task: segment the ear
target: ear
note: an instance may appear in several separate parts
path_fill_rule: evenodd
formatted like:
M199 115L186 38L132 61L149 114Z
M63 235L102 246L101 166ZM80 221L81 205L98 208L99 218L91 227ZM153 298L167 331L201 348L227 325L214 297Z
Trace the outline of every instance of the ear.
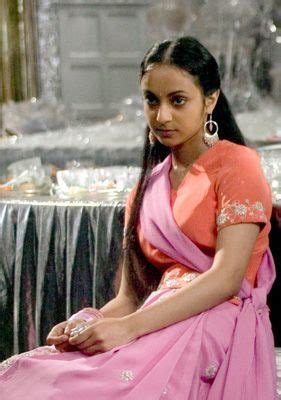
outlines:
M220 89L218 89L210 95L205 98L205 109L208 114L211 114L213 111L215 107L220 93Z

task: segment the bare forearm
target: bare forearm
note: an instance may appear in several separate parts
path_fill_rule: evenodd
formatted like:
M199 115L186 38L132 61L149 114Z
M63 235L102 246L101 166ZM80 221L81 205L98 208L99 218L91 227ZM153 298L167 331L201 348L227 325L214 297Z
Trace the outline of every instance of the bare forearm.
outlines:
M136 337L155 331L200 313L221 303L231 298L233 294L232 289L226 282L227 276L223 276L216 273L217 271L209 270L183 288L178 290L170 296L148 307L131 314L128 318Z
M165 327L200 313L217 305L231 298L238 293L246 271L259 230L259 226L255 224L236 224L223 229L218 233L216 252L212 267L207 271L181 289L174 294L148 307L138 311L127 317L126 317L135 337L141 336L148 333Z
M105 317L123 317L136 311L137 308L134 302L128 297L122 297L118 296L113 299L104 305L100 310Z

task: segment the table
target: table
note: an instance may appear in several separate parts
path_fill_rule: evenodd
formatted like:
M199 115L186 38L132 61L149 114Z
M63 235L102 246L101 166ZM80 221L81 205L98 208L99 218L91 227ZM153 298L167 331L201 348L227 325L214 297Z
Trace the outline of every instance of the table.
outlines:
M6 358L13 353L21 352L44 343L47 334L51 327L83 307L91 305L99 307L115 295L113 282L118 262L122 242L124 203L124 198L92 201L66 201L40 197L35 200L21 199L12 199L8 197L0 199L0 359Z
M99 307L115 295L113 282L121 249L125 198L121 196L105 200L101 197L91 200L72 201L37 197L33 199L15 199L8 195L0 200L0 358L6 358L12 353L24 351L44 343L47 334L53 325L63 320L82 307L91 305ZM276 281L269 297L271 316L276 346L281 347L281 321L279 308L281 303L280 275ZM273 252L278 274L281 266L280 234L281 230L281 207L275 205L272 218L272 229L270 237L270 245Z

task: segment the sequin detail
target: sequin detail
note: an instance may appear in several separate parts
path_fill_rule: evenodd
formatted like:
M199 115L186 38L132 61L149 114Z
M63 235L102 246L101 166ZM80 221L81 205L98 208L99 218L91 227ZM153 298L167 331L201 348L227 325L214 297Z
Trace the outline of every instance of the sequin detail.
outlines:
M168 393L168 388L164 388L163 392L162 393L163 395L167 395Z
M249 218L255 220L255 221L266 222L265 208L261 202L257 201L251 204L249 200L245 200L245 202L240 204L239 200L229 204L222 208L216 219L217 226L220 227L227 223L231 223L242 222Z
M264 306L257 308L257 309L256 311L259 316L262 316L263 315L265 311L269 312L269 309L267 305L265 306Z
M125 370L121 372L121 380L126 382L131 381L134 379L134 376L132 371L130 370Z
M218 366L215 364L210 364L204 371L202 376L203 380L209 381L210 380L214 379L216 375L218 370Z
M182 275L181 279L186 282L190 282L196 278L201 274L198 273L186 273Z
M5 371L11 367L19 360L25 358L31 357L35 355L40 355L44 354L57 353L58 351L54 348L50 346L43 346L45 347L38 348L30 351L15 355L3 361L0 365L0 375L3 375Z
M174 289L182 288L184 286L188 283L192 281L200 275L200 273L192 272L187 272L181 275L172 275L167 274L164 279L160 284L158 288L159 289L163 289L167 288Z
M232 304L239 305L240 305L242 301L242 299L238 296L234 296L229 300Z

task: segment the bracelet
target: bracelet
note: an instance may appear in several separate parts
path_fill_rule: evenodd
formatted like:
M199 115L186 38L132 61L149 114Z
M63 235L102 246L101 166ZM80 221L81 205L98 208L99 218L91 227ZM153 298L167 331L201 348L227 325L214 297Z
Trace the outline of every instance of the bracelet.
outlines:
M68 321L77 320L81 319L87 322L94 318L101 319L99 318L104 318L103 314L97 309L96 308L92 308L88 307L90 308L85 308L72 315L68 320Z

